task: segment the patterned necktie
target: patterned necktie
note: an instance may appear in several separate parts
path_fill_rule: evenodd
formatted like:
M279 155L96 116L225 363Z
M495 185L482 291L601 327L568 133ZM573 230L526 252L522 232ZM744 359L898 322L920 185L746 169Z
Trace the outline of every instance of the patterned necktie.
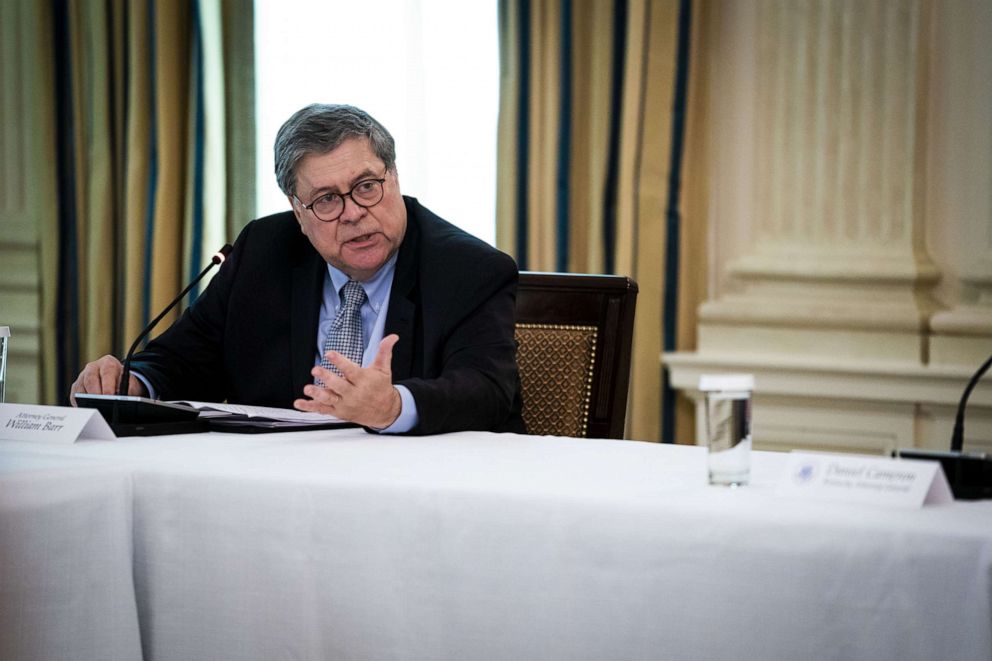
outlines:
M323 355L328 351L332 350L337 352L361 366L364 349L362 330L361 307L366 299L366 294L361 284L353 280L349 280L342 288L340 292L341 302L338 312L331 325L324 341L321 359L321 366L341 375L338 369L331 364Z

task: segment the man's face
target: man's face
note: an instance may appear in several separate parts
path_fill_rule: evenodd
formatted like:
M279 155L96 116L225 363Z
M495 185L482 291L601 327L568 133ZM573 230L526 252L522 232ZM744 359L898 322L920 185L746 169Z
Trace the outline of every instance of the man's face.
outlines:
M325 260L355 280L364 281L372 277L398 249L404 237L407 223L406 212L395 171L386 173L384 163L375 156L366 139L354 138L346 141L327 154L312 154L304 158L297 167L296 202L291 195L289 199L303 232ZM332 222L323 222L302 206L328 193L345 194L361 181L384 178L382 201L368 208L359 207L349 196L344 196L344 209L339 218Z

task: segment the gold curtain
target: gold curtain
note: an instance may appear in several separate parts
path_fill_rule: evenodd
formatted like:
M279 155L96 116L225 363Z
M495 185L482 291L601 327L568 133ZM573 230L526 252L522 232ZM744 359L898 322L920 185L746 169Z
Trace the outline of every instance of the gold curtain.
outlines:
M608 3L592 0L504 0L501 4L501 98L498 155L497 244L517 258L522 269L582 272L612 272L632 277L639 285L635 328L627 432L627 438L668 441L692 438L692 410L688 402L678 402L673 437L662 438L662 408L665 287L676 287L677 326L671 331L677 350L695 348L695 313L705 288L704 216L684 217L678 225L678 279L666 284L669 197L672 165L673 107L676 92L680 15L689 5L678 0L626 0ZM694 130L690 93L688 135ZM686 153L686 165L697 162Z
M48 219L44 235L59 239L42 247L58 267L46 269L42 278L43 317L55 319L55 332L43 340L44 399L61 402L82 364L108 353L121 355L144 326L254 213L254 154L252 2L215 0L139 2L85 0L52 4L52 42L56 96L51 120L57 127L57 152L51 160L58 171L59 214ZM166 329L174 314L157 329ZM240 150L232 155L230 143Z

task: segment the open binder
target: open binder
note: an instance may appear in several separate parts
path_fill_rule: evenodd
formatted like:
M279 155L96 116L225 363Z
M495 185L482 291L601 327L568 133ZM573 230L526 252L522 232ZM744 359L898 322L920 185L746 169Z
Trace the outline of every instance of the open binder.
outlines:
M241 433L256 433L343 428L355 425L332 416L279 408L190 401L162 401L136 396L81 394L74 395L78 406L97 409L118 436L138 436L202 432L211 430Z

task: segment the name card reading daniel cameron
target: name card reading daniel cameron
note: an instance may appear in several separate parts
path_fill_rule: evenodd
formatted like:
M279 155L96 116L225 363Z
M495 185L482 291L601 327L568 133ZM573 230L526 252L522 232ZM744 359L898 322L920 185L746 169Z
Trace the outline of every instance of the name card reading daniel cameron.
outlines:
M783 496L845 502L855 502L914 509L927 504L942 504L954 500L940 462L839 454L793 451L790 455L787 469L777 492Z
M95 409L18 404L0 404L0 440L30 441L71 444L81 439L110 440L116 438L112 430L99 412Z

